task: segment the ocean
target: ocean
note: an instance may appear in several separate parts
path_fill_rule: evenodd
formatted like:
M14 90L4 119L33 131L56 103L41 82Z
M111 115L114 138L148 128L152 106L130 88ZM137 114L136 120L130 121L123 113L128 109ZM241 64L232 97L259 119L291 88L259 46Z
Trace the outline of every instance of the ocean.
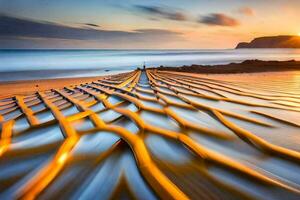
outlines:
M0 50L0 81L29 80L70 77L83 77L112 74L132 70L142 66L145 61L147 67L157 67L161 65L168 66L176 66L196 64L205 64L209 65L220 64L225 64L233 62L240 62L249 59L274 60L292 60L290 59L300 60L300 49L235 49L213 50L104 50L99 50Z

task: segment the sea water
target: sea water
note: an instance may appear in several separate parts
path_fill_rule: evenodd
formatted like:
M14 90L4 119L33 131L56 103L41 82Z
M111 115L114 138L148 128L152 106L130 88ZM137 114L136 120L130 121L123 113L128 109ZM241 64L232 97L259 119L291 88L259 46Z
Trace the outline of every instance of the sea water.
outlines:
M114 50L110 49L84 50L55 50L0 50L0 81L29 80L53 78L72 77L81 77L103 75L129 71L143 66L144 61L147 67L170 66L176 66L196 64L204 64L208 65L221 64L225 64L233 62L240 62L249 59L274 60L292 60L290 59L300 60L300 49L230 49L208 50L151 50Z

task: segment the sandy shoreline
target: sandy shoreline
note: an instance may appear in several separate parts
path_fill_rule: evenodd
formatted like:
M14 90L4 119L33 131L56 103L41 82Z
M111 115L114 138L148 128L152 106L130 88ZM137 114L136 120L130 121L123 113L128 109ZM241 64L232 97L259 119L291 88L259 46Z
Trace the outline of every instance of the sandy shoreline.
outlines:
M103 76L98 76L94 77L89 77L69 78L48 79L36 80L15 81L4 82L0 82L0 97L4 97L19 94L25 94L34 92L39 91L47 90L53 88L58 88L70 85L74 85L86 82L90 82L98 79L102 77Z

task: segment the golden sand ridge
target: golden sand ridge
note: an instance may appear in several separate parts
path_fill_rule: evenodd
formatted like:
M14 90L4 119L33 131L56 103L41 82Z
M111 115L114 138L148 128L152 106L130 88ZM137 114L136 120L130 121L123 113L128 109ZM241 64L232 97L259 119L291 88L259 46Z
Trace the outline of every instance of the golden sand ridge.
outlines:
M6 171L11 167L21 166L14 173L0 174L0 199L19 199L92 198L93 191L99 199L123 199L124 195L133 199L251 199L256 198L263 199L264 195L275 199L284 196L291 199L300 199L300 180L292 176L300 173L300 130L300 91L296 89L278 88L267 82L263 74L255 81L245 75L243 80L236 78L241 76L204 75L155 69L149 69L108 76L88 78L69 82L65 80L38 90L15 95L7 94L0 101L1 138L0 143L0 169ZM121 160L132 159L134 164L127 167ZM100 146L94 146L91 140L100 142ZM107 167L108 172L98 176ZM300 80L294 79L295 84L299 84ZM282 79L282 87L287 87ZM70 176L69 171L76 175ZM25 161L30 163L23 166Z

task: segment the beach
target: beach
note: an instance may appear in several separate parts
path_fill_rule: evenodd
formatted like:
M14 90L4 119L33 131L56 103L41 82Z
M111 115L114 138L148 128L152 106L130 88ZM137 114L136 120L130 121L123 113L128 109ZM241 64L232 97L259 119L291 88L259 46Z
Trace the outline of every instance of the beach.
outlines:
M298 173L300 157L299 148L300 100L299 96L300 70L286 70L286 61L281 65L277 63L276 71L258 71L250 73L201 73L190 70L183 72L179 70L154 68L104 76L76 78L50 79L1 83L0 116L1 125L0 156L0 168L1 198L49 198L64 197L89 198L101 194L103 198L120 198L121 194L141 199L169 198L174 199L214 199L220 196L224 199L264 199L265 195L273 199L279 199L283 195L290 199L298 199L300 195L300 178ZM30 177L21 175L28 170L32 172ZM98 185L102 185L101 191L93 189ZM16 174L19 174L21 182L16 181ZM228 69L232 70L232 65L228 64ZM28 161L25 168L24 157ZM67 176L72 172L76 176Z

